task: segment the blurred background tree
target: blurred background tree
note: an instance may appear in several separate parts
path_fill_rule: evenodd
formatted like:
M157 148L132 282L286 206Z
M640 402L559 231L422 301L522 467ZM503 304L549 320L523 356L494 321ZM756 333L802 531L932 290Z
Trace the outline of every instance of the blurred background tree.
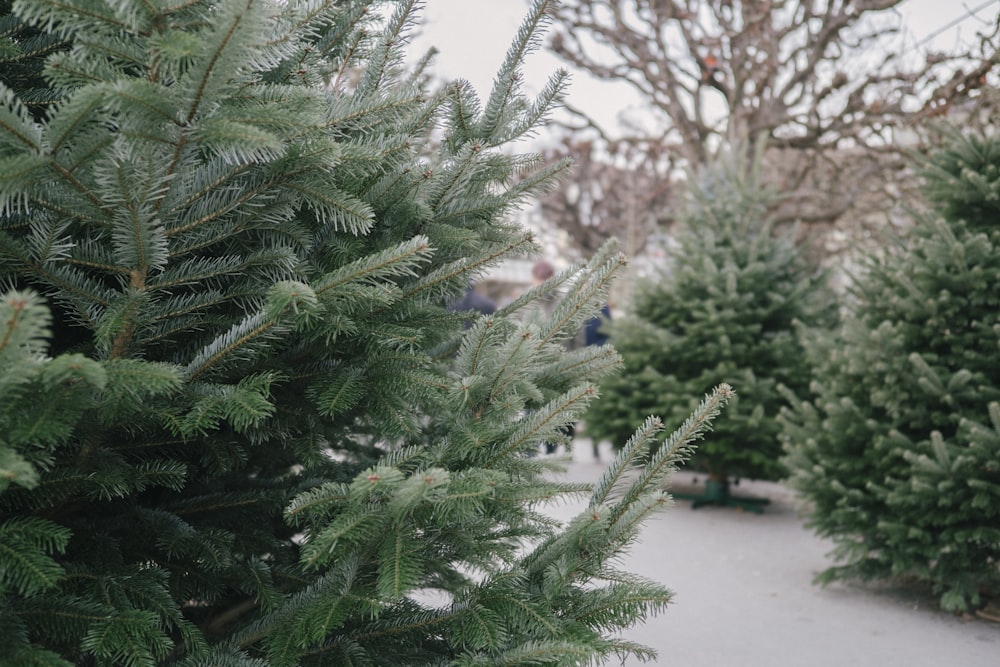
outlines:
M814 336L809 347L815 375L811 388L780 415L791 481L809 503L808 525L835 542L835 565L824 572L819 580L904 577L924 582L940 594L941 605L948 610L971 610L1000 595L1000 264L1000 143L996 136L948 131L946 146L920 162L924 187L935 211L916 216L910 233L869 256L847 302L848 314L835 336Z
M611 325L611 342L624 358L624 371L601 383L602 398L586 413L587 435L617 442L639 415L661 414L669 424L681 422L692 403L686 397L724 380L738 392L725 416L716 423L713 438L699 449L690 466L709 475L704 502L738 504L728 491L731 478L779 479L784 471L779 461L781 450L775 418L784 402L778 391L779 384L803 390L809 380L809 366L796 332L796 324L830 325L837 305L825 285L824 276L797 248L789 231L775 232L768 210L779 195L765 186L761 172L762 151L732 151L705 165L691 178L674 246L655 276L640 283L628 310Z

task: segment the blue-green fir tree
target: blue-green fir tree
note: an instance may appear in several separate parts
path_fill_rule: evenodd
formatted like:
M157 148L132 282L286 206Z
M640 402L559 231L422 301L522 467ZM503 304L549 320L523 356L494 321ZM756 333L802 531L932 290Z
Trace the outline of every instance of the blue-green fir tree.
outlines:
M729 494L732 478L776 479L782 475L776 417L784 401L778 386L805 388L810 370L795 327L829 323L832 301L822 274L793 241L794 230L774 230L768 214L780 195L762 185L759 150L734 149L692 178L667 259L652 276L640 282L625 315L610 327L611 341L624 358L624 371L602 382L602 400L592 406L587 415L587 434L617 442L630 430L627 424L645 414L659 414L678 424L692 406L688 395L701 393L718 382L728 382L738 394L717 425L711 441L700 447L690 465L708 474L705 494L695 499L695 504L735 504L757 511L761 505Z
M649 650L618 637L621 630L667 604L666 588L614 567L646 516L666 503L659 485L731 393L719 386L680 430L662 442L658 420L645 420L596 487L558 481L551 460L527 456L579 416L595 393L593 382L620 362L610 348L567 351L562 344L599 305L623 260L613 246L561 273L490 318L445 308L473 279L505 258L534 250L532 236L510 221L515 209L550 186L567 164L547 165L511 145L543 122L565 85L558 73L535 100L519 92L519 66L535 43L550 3L537 1L517 34L487 99L460 81L432 90L426 83L427 58L407 68L402 58L415 3L352 0L17 0L3 4L0 97L0 664L17 666L232 667L360 665L578 665ZM584 513L564 528L545 517L542 504L567 493L591 498ZM549 319L523 325L515 315L539 295L556 290L563 295ZM7 68L44 72L37 82ZM640 473L623 474L639 459L648 462Z
M916 580L935 589L945 609L962 610L977 607L1000 591L1000 290L1000 141L993 137L963 136L952 131L946 145L920 162L932 213L917 215L904 238L889 242L882 252L868 256L853 285L849 313L835 336L817 337L810 346L816 369L811 391L782 416L792 484L810 501L809 526L835 542L834 564L819 580L893 578Z

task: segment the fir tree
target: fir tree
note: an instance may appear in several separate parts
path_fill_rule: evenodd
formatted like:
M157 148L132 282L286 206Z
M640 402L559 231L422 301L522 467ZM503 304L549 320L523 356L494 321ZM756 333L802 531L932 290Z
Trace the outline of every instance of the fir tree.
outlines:
M808 364L796 333L796 322L815 325L828 320L830 299L821 276L796 247L791 230L775 233L766 213L779 194L766 190L759 178L759 157L736 149L691 180L687 200L667 263L652 277L640 283L627 313L611 327L611 341L624 358L624 372L602 383L604 398L587 413L587 433L617 442L630 430L627 424L646 413L661 414L678 424L692 406L688 396L725 381L739 394L716 427L712 440L700 447L691 465L709 473L705 495L695 498L695 507L705 503L734 504L759 512L760 504L729 495L729 479L736 477L774 479L782 476L776 417L783 402L778 385L803 388L808 380Z
M566 351L562 344L601 303L623 260L612 245L490 317L474 317L445 308L474 278L503 258L534 249L532 237L507 219L567 168L508 148L542 121L565 85L559 73L535 101L518 92L520 62L534 44L550 3L540 0L524 22L484 104L460 81L434 93L422 83L425 61L406 71L401 60L414 3L317 0L16 0L3 20L60 47L45 57L45 86L58 102L37 114L29 110L20 77L0 83L0 282L7 292L0 308L0 644L7 665L184 666L583 664L611 655L651 654L615 634L668 602L667 589L613 567L645 516L665 504L659 485L731 393L723 385L661 446L658 421L647 420L595 488L554 479L553 462L525 456L577 418L596 393L592 382L620 363L608 348ZM539 506L563 494L591 494L587 511L566 527L554 526ZM565 295L547 320L523 325L512 314L556 287ZM639 458L650 462L638 475L622 474Z
M1000 592L1000 291L1000 203L1000 142L991 137L965 137L955 134L948 145L924 162L925 190L937 213L918 216L905 238L868 257L853 287L852 310L835 337L816 337L811 346L816 369L811 395L783 414L788 463L793 483L810 502L809 523L819 534L834 539L837 564L824 572L819 579L907 577L933 586L945 609L961 610L982 604L985 594Z

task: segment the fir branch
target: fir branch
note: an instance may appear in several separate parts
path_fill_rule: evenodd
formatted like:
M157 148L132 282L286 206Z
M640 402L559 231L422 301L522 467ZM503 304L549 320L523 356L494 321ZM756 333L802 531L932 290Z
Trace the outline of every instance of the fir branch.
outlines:
M430 253L429 240L424 236L416 236L410 240L384 250L374 255L357 260L325 276L316 282L314 289L319 296L335 290L352 282L366 282L404 275L413 275L415 267L426 260Z
M601 653L604 655L615 655L624 662L626 656L633 656L641 662L647 663L651 663L659 658L658 652L646 646L633 641L619 638L612 638L601 642Z
M223 198L218 207L193 220L179 219L182 224L167 227L164 232L168 238L191 232L210 223L214 222L228 214L238 210L239 206L253 201L276 186L284 177L293 178L296 174L287 172L280 177L276 176L271 178L259 180L254 187L245 187L228 194L235 199ZM212 238L197 246L184 246L173 248L171 252L171 257L178 257L215 243L216 239ZM226 230L225 234L220 234L221 238L229 237L233 230Z
M641 526L651 514L670 506L673 498L665 491L656 490L642 493L614 508L611 515L611 521L607 529L607 541L617 549L621 549L638 539L638 533Z
M35 153L42 153L42 132L40 127L32 121L29 111L19 98L15 92L0 82L0 129L5 132L6 136L0 135L3 139L2 143L10 147L28 148ZM10 142L11 136L16 142Z
M84 206L82 201L65 198L67 202L63 203L48 195L54 195L58 198L61 193L57 191L53 192L45 190L32 193L32 203L40 209L53 213L66 220L73 220L95 228L99 228L107 225L107 218L98 207L88 208ZM108 147L111 143L110 138L105 144L95 145L92 154L81 155L81 160L88 160ZM81 165L71 164L66 167L72 172Z
M66 25L75 25L77 17L85 17L88 21L88 26L95 30L107 30L113 34L127 32L127 26L109 11L98 11L112 9L102 5L81 7L79 3L67 3L61 0L14 0L13 13L21 18L26 23L47 32L62 31Z
M525 504L532 506L539 503L547 503L557 498L590 494L593 488L592 484L579 482L553 482L536 480L530 484L514 488L504 497L499 499L500 502L520 505Z
M427 75L433 64L434 58L440 53L437 47L432 46L426 51L410 69L410 73L407 79L407 84L414 87L418 86L421 78Z
M357 85L358 92L363 95L369 92L384 87L384 81L392 72L393 67L401 58L403 43L404 31L412 26L415 0L401 0L389 20L374 50L370 55L362 76Z
M471 329L463 338L461 347L457 356L458 367L463 369L466 375L473 376L479 374L479 366L491 334L496 320L490 316L476 322Z
M221 421L227 422L234 432L243 434L247 433L274 415L275 407L270 396L270 385L278 379L273 372L245 376L235 385L204 385L197 387L204 395L197 400L180 420L173 425L179 435L190 437L197 434L203 435L217 428Z
M451 112L450 116L449 131L446 141L446 146L450 147L452 151L456 151L463 147L477 135L477 119L481 110L478 98L474 89L469 81L461 80L453 83L449 88Z
M26 601L19 606L18 615L30 625L36 625L50 632L56 627L60 628L51 634L64 638L81 635L94 624L108 620L112 610L108 605L65 595L59 596L40 596ZM71 627L58 627L65 624Z
M225 163L234 165L255 164L265 164L276 160L284 155L286 148L285 142L275 134L260 127L258 123L250 123L217 115L202 120L198 126L194 137L200 147Z
M624 254L618 253L609 259L602 262L604 255L617 247L613 239L603 246L601 251L589 263L588 279L576 281L554 312L550 321L546 323L537 344L540 347L568 331L575 333L579 325L605 299L609 286L615 275L623 270L627 264Z
M98 210L105 214L108 218L112 217L114 212L111 208L105 205L100 196L75 176L72 170L66 167L56 160L54 156L49 156L47 163L58 175L68 183L91 204Z
M510 384L521 377L520 366L529 362L529 356L530 344L535 336L535 330L529 326L518 335L510 338L497 352L503 355L502 360L497 366L495 374L490 378L488 395L484 403L491 404L497 402Z
M328 101L329 107L326 114L326 118L319 128L325 130L338 130L342 132L359 132L389 125L389 121L402 113L411 113L414 106L423 102L425 98L423 92L401 91L394 90L387 93L379 92L374 98L367 96L340 96ZM299 135L292 135L293 140ZM311 127L310 132L315 130Z
M564 70L560 70L548 79L545 85L532 104L530 108L526 110L504 130L494 142L497 145L522 138L532 132L544 123L549 114L562 100L569 85L569 73Z
M438 173L434 174L432 183L433 187L432 192L426 199L428 205L431 209L440 214L447 214L448 208L454 198L460 198L468 194L481 195L481 189L472 184L476 177L481 175L486 166L484 162L486 157L482 153L484 147L481 142L474 141L462 146L461 150L454 161L450 162Z
M331 88L336 91L342 90L342 82L351 65L355 62L355 54L359 52L366 39L366 35L361 31L357 31L352 37L352 42L347 46L341 59L341 63L332 82Z
M384 623L378 629L368 632L352 633L352 638L359 642L370 642L374 640L383 640L391 636L411 634L415 632L426 632L430 629L450 622L460 613L454 610L448 611L426 611L415 621ZM412 618L412 614L406 618Z
M183 500L171 505L171 511L182 517L199 514L213 514L225 510L261 505L267 503L267 499L260 497L256 492L252 495L229 493L219 493Z
M397 522L392 528L389 535L384 538L382 552L380 556L376 586L376 590L381 597L389 599L401 597L413 588L419 575L419 562L416 553L413 549L414 545L407 540L404 531L404 526Z
M30 184L47 165L48 161L42 156L16 156L8 158L0 158L0 178L5 186L0 192L0 214L6 216L28 210L31 199Z
M568 378L570 382L583 377L594 379L603 377L621 369L623 364L621 358L612 346L606 345L600 346L587 346L569 351L557 360L541 366L539 370L542 376L556 378Z
M568 421L568 417L583 409L596 393L595 387L589 384L585 384L561 395L524 419L513 435L495 449L492 456L483 464L487 467L492 467L505 460L516 452L525 451L531 443L541 441L551 432L555 431L557 426Z
M312 183L300 179L287 185L287 189L301 194L305 202L316 215L320 223L327 226L327 232L344 230L356 235L368 234L374 223L374 212L368 204L350 195L329 183L322 184L318 182ZM320 184L323 187L313 187Z
M181 667L271 667L264 658L253 658L243 652L228 646L214 646L207 652L188 656L177 664Z
M340 368L324 375L307 393L317 406L321 414L331 416L345 412L353 407L364 398L368 389L363 370L356 368Z
M34 488L38 481L38 472L33 465L16 451L0 444L0 493L4 492L13 484L26 488Z
M496 316L510 317L525 310L527 306L557 293L560 287L572 278L577 272L581 271L586 264L583 260L577 260L564 270L556 274L551 278L540 284L531 287L505 306L497 311ZM545 323L548 330L550 323Z
M501 258L514 256L521 252L534 249L536 243L532 233L524 233L512 239L509 243L474 260L465 259L457 262L450 266L442 268L422 278L402 293L402 298L407 299L423 292L437 288L444 284L452 282L459 278L464 279L467 283L467 278L494 264Z
M135 80L129 81L115 81L105 93L112 95L112 99L117 102L117 109L119 113L124 113L127 108L130 115L140 108L144 113L143 115L174 127L180 127L180 122L175 109L170 102L172 98L169 89L152 81ZM167 138L163 137L160 141L172 144Z
M32 448L53 447L71 438L78 419L85 409L92 407L91 392L99 391L106 386L105 368L96 362L81 355L61 355L37 367L37 375L25 372L29 368L11 369L29 377L23 379L32 381L32 386L22 399L29 401L44 397L44 401L36 410L10 415L7 425L7 443L16 446L27 446Z
M483 114L483 125L481 130L485 136L492 136L498 132L505 112L520 88L521 78L520 70L526 56L540 45L542 28L550 19L554 0L536 0L518 30L517 36L509 48L497 75Z
M81 269L89 269L111 275L124 276L129 276L130 269L115 263L101 261L100 259L96 259L76 257L68 257L63 260L65 264Z
M246 61L248 53L238 55L232 52L239 50L241 32L250 33L248 24L253 23L254 0L229 0L222 3L215 15L215 28L208 34L203 36L204 49L196 66L187 72L192 76L187 78L186 83L191 86L187 108L182 113L184 131L180 134L171 160L164 173L170 175L176 174L187 144L193 139L191 132L197 130L195 122L213 79L218 75L220 79L226 77L226 65L230 64L229 59L239 57ZM164 200L159 200L158 209Z
M80 644L80 649L100 659L127 667L148 667L165 658L173 650L173 643L160 627L159 619L155 613L141 610L122 610L92 624Z
M558 185L559 179L569 174L573 165L572 161L564 158L537 170L508 188L494 200L489 201L490 207L482 206L477 209L466 209L464 213L473 217L477 214L484 214L499 215L522 205L531 198L546 194L554 190ZM449 211L449 216L457 215L455 211Z
M302 525L298 522L304 521L308 514L317 509L323 509L325 513L327 507L338 505L350 499L350 486L340 482L328 482L316 488L296 496L285 510L285 516L296 525Z
M213 340L208 346L204 347L186 367L184 372L189 382L195 380L226 358L243 351L251 344L257 342L270 333L279 323L276 318L268 317L261 311L232 326L229 331Z
M572 660L583 662L592 658L593 649L588 645L581 643L575 643L568 640L553 640L543 641L538 640L525 642L515 648L508 648L491 657L490 664L506 667L536 664L540 665L557 663ZM472 667L485 664L478 658L466 655L460 656L455 665L463 667Z
M23 347L26 351L41 350L44 346L44 338L46 329L49 324L48 312L39 307L36 296L31 291L22 293L12 292L5 295L0 307L0 320L4 328L3 335L0 339L0 356L9 356L8 347Z
M330 525L311 537L302 551L302 564L309 568L317 569L329 562L335 556L342 556L343 549L336 549L344 541L350 546L374 537L387 529L387 519L383 516L374 513L374 507L370 510L352 509L338 516Z
M560 629L553 623L554 619L541 613L537 607L525 600L523 596L518 594L516 590L506 595L499 596L498 602L508 605L513 608L524 614L531 624L536 624L545 629L551 636L557 636L561 634Z
M64 554L72 534L70 530L53 522L32 517L16 517L0 523L0 584L5 589L12 588L24 596L33 596L56 586L64 575L64 569L50 554Z
M189 106L184 115L185 125L191 125L198 113L202 104L211 79L216 75L216 66L222 60L223 54L227 52L235 37L247 20L246 14L250 12L255 0L231 0L219 12L216 18L223 19L219 22L224 24L224 30L217 30L208 40L211 50L207 53L207 57L196 82ZM176 164L179 157L180 144L173 163ZM175 169L169 168L167 173L173 173ZM228 16L225 10L229 10L232 14Z
M711 427L712 420L717 417L726 403L735 393L728 384L723 383L714 388L712 392L706 396L696 409L666 440L650 458L621 500L612 510L612 521L621 517L648 492L653 489L670 473L676 469L677 464L689 456L693 448L692 444L703 436Z
M60 152L66 142L85 126L96 121L96 112L103 107L110 91L103 85L99 84L78 90L63 99L52 113L46 127L46 137L50 154L54 156Z
M596 599L589 600L584 609L577 612L576 619L593 627L609 630L625 627L643 619L649 613L663 611L670 601L671 593L654 582L648 581L639 586L628 585L624 586L617 585L600 591Z
M173 262L156 275L148 279L147 285L150 290L156 290L166 292L174 288L185 285L203 285L224 276L231 276L239 273L247 268L246 262L235 256L225 256L221 257L199 257L186 259L178 262ZM192 309L190 303L186 306L163 315L160 317L172 317L182 314L189 314ZM206 301L199 298L199 307L203 308ZM194 297L175 297L186 301Z
M612 493L628 471L639 466L644 457L648 453L651 444L659 433L663 430L663 422L659 417L649 416L644 423L633 435L617 454L602 474L595 486L588 507L594 510L608 501Z
M174 206L167 209L167 214L172 217L194 206L195 202L217 193L224 186L253 168L254 164L249 162L236 164L228 164L220 160L214 160L199 166L189 175L181 176L189 179L191 184L181 189L185 196Z
M327 637L340 626L351 613L370 613L378 609L378 604L366 596L359 585L359 571L356 558L345 557L308 587L292 595L280 608L251 625L234 638L237 646L246 647L265 639L268 656L275 665L292 665L308 651L309 647L323 644Z
M316 26L320 25L326 21L331 11L340 11L331 0L322 0L318 2L306 3L297 3L287 8L281 17L283 21L276 33L268 42L269 46L280 43L295 44L303 34L310 34L316 31ZM365 12L358 12L354 10L356 14L363 16ZM354 7L346 7L345 11L350 11ZM189 0L194 3L199 0Z

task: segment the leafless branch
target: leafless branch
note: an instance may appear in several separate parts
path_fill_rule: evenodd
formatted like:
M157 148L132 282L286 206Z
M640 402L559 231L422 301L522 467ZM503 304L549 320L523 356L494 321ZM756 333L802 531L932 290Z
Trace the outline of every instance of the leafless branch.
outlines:
M633 169L656 167L651 174L629 176L641 180L670 179L678 167L698 167L722 144L764 136L772 148L768 163L774 183L793 188L780 216L789 220L830 224L857 213L858 196L898 173L886 151L924 118L968 108L969 100L993 98L982 93L1000 66L997 26L981 34L979 43L948 54L926 53L926 45L908 43L901 38L901 0L618 0L565 0L553 11L554 23L549 46L563 61L598 78L627 82L648 102L648 111L667 129L661 137L631 137ZM574 179L574 191L588 188L621 197L626 190L611 184L623 174L597 173L598 161L590 160ZM612 149L612 134L587 117L585 110L576 109L577 129L589 129L603 145L602 151L621 156L623 139ZM565 220L566 227L581 231L586 227L611 230L618 206L605 201L600 223ZM564 195L558 209L548 200L549 214L567 215L573 198ZM566 144L579 162L586 152L600 150ZM601 184L584 185L585 178L597 178ZM639 206L654 205L659 201L653 196ZM635 157L643 150L651 151L644 160ZM833 164L823 156L837 154Z

